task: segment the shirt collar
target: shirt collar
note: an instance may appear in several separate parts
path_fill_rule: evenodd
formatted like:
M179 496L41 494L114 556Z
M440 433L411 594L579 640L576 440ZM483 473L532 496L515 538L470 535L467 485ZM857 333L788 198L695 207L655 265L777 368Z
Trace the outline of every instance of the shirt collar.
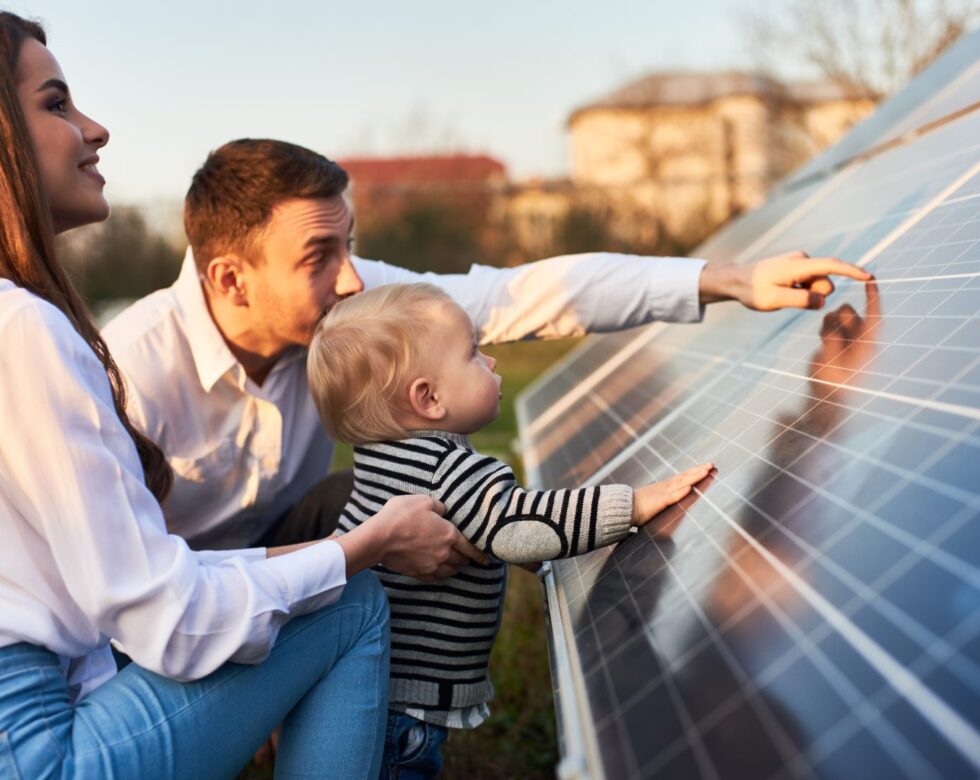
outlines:
M462 446L472 450L473 448L468 436L459 433L432 429L411 431L411 438L441 438Z
M191 350L200 382L205 391L209 392L221 377L239 363L229 348L213 320L206 302L201 279L190 247L188 247L178 278L174 285L176 297L184 316L185 334Z

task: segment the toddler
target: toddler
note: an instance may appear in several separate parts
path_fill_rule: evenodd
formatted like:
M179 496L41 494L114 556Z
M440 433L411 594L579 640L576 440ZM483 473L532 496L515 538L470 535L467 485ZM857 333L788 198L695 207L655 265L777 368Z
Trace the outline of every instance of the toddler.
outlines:
M502 612L507 562L533 562L577 555L622 540L633 526L643 526L664 509L682 499L713 468L707 463L636 491L625 485L601 485L574 490L528 491L518 485L508 465L473 450L467 437L493 421L499 413L500 377L494 372L495 360L479 352L478 336L467 314L442 290L426 283L378 287L340 302L319 324L308 353L310 391L325 426L335 439L354 444L354 487L337 532L345 533L378 512L391 496L424 493L446 504L446 516L470 541L496 559L485 565L469 565L450 578L426 583L378 567L377 573L389 596L391 612L391 670L390 711L382 776L433 777L441 770L440 746L450 728L474 728L486 718L493 692L486 668Z

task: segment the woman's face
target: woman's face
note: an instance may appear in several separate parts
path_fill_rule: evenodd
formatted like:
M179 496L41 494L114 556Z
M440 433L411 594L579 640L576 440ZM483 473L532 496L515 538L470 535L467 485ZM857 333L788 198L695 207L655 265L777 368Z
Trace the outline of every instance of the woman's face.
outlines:
M82 225L107 219L109 206L103 195L105 181L95 168L99 158L96 152L108 142L108 131L78 111L74 105L58 62L46 47L34 39L27 39L22 46L15 73L18 96L39 164L42 181L51 208L55 232L61 232Z

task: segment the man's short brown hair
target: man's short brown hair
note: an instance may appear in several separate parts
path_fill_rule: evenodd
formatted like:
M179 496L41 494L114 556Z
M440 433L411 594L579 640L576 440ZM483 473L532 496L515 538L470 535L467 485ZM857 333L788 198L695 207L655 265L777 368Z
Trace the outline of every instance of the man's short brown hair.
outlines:
M255 234L265 225L277 203L292 198L326 199L342 195L348 185L348 174L338 164L313 151L291 143L267 139L239 139L225 144L211 153L195 174L185 199L184 226L199 270L203 273L212 259L231 252L240 253L252 263L261 261L254 245Z

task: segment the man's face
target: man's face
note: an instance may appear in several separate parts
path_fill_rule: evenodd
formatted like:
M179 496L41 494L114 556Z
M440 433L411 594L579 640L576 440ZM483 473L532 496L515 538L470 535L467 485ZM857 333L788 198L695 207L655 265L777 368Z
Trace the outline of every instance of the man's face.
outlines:
M256 330L261 332L269 347L281 350L293 345L308 346L315 327L320 318L341 299L363 290L363 283L351 264L349 253L353 221L351 211L342 197L325 199L289 199L275 205L268 224L256 241L261 257L256 266L247 265L243 270Z

